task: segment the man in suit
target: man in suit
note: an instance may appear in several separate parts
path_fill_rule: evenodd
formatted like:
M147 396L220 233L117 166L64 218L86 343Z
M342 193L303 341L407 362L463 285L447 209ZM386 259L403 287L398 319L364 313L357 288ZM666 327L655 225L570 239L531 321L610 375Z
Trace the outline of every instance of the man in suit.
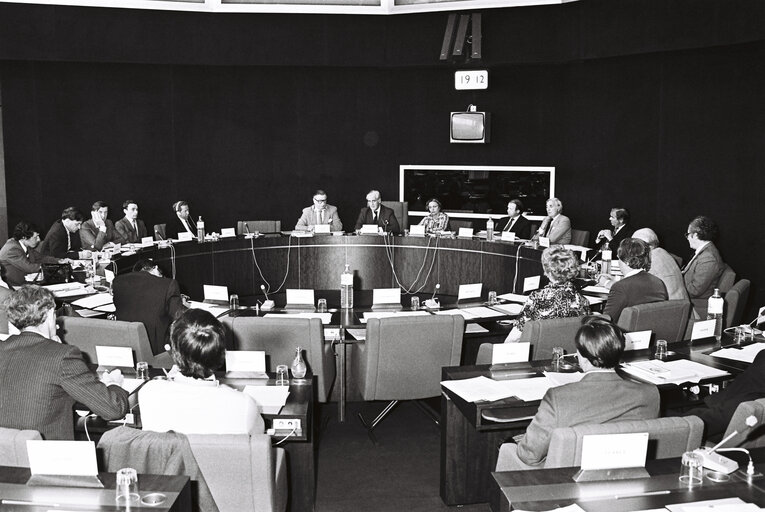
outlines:
M8 301L8 318L22 332L0 342L0 427L38 430L45 440L74 440L72 407L77 401L94 413L107 420L123 418L128 411L128 393L119 386L122 379L119 373L106 374L101 382L96 374L88 368L78 348L62 344L56 335L55 302L51 292L41 287L29 285L14 291Z
M322 225L326 224L330 225L330 231L342 231L342 223L338 215L337 207L327 204L327 194L322 190L317 190L313 196L313 205L303 209L301 216L297 222L294 230L308 231L312 230L314 225Z
M659 416L659 393L655 386L622 379L615 371L624 350L625 342L621 330L612 323L597 317L589 317L578 331L575 338L579 363L585 375L580 381L553 388L547 391L540 404L537 412L523 436L517 436L517 446L505 444L501 450L497 470L516 470L539 467L546 459L552 432L555 428L589 424L598 424L639 419L652 419Z
M662 280L666 287L669 300L689 300L682 274L677 262L667 251L659 246L659 241L655 232L649 228L642 228L637 230L633 234L633 238L640 239L646 242L651 249L651 265L648 272Z
M647 272L651 267L651 254L649 245L641 239L627 238L621 242L617 252L620 268L624 277L612 284L603 313L610 316L613 322L618 322L622 310L627 307L642 304L668 300L668 295L666 287L662 280Z
M368 206L362 208L355 224L355 230L359 230L365 224L375 224L385 232L389 232L395 234L400 234L401 232L398 222L392 209L381 204L381 196L379 191L375 190L371 190L366 196Z
M145 324L154 355L163 353L169 331L170 324L186 310L181 295L179 285L176 280L163 277L161 271L154 261L150 259L141 259L134 266L132 272L117 276L113 282L113 300L116 310L117 320L140 322Z
M694 255L682 270L684 280L687 292L693 303L695 311L706 316L707 300L718 286L719 281L725 267L725 263L713 242L718 233L718 228L711 218L704 216L698 216L690 222L686 233L686 237L690 247L695 251Z
M114 226L111 220L107 219L109 208L108 204L103 201L97 201L92 205L91 218L84 222L80 229L80 236L82 247L90 250L101 251L102 249L111 247L114 243L121 243L121 239Z
M188 202L181 200L172 205L174 215L167 221L165 231L165 238L179 239L181 233L189 233L193 239L197 239L196 224L192 219Z
M569 244L571 241L571 224L569 218L561 214L563 206L561 201L557 198L552 198L547 200L546 205L547 215L543 221L537 233L540 237L548 237L551 245L560 244Z
M6 270L6 282L11 286L20 286L25 284L25 275L40 272L41 263L64 263L69 260L48 256L43 256L36 249L40 241L39 232L29 222L21 221L14 228L13 237L8 239L0 251L0 262Z
M81 239L77 232L79 231L83 221L83 215L79 210L73 207L69 207L64 209L59 220L54 223L49 230L41 246L41 253L45 256L51 256L57 258L86 259L91 257L91 251L82 248Z
M123 211L125 216L115 223L115 228L124 243L140 243L141 239L147 236L147 231L144 222L138 218L138 205L134 200L128 199L123 204Z
M599 231L596 240L596 245L600 245L604 241L613 254L618 250L619 245L623 239L627 238L632 236L633 231L629 226L630 215L626 208L611 208L609 220L613 229L606 229Z
M522 214L524 210L524 204L518 199L511 199L507 205L507 210L508 216L500 218L495 227L496 232L500 233L504 231L515 233L516 238L527 240L531 237L531 223Z

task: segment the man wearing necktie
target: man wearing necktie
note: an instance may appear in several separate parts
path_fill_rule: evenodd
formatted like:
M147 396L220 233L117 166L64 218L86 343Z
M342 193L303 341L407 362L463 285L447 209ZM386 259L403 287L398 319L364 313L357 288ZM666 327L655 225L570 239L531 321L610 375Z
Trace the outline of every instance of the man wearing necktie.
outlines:
M180 238L180 233L189 233L193 239L197 239L196 223L190 214L190 207L188 202L182 200L177 202L172 205L174 215L167 221L165 229L165 237L169 239L176 239Z
M45 238L41 246L41 254L44 256L50 256L55 258L86 259L91 257L91 250L82 250L81 240L78 233L83 221L83 216L81 212L72 206L64 209L59 220L52 225Z
M685 285L694 306L694 310L703 318L706 316L707 300L718 286L725 264L718 250L712 240L717 237L718 229L712 218L704 216L698 216L689 223L686 235L690 248L695 251L694 255L682 270Z
M124 243L140 243L142 239L147 236L147 231L144 222L138 218L138 206L135 200L129 199L123 203L123 211L126 215L115 224L115 228L121 237Z
M371 190L366 197L368 207L362 208L356 222L355 227L356 231L360 230L363 225L367 224L376 224L384 233L400 234L401 230L393 210L390 208L382 205L381 195L379 191L375 190Z
M324 225L328 224L330 227L330 231L342 231L343 225L339 218L338 211L336 207L327 203L327 194L322 190L317 190L313 196L313 205L303 209L301 215L294 229L302 231L308 231L313 230L315 225Z
M516 238L526 240L531 237L531 224L522 214L524 210L524 204L518 199L511 199L507 205L507 210L508 216L500 219L497 223L495 228L497 232L502 232L506 231L515 233Z
M551 245L560 244L569 244L571 241L571 223L568 217L561 214L562 208L562 202L557 198L550 198L546 203L547 216L543 221L538 231L538 235L549 238Z

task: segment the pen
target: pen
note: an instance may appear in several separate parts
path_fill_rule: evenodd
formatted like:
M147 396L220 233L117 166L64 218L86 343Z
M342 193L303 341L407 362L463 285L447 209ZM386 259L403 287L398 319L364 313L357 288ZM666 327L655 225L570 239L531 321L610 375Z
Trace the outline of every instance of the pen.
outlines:
M655 491L640 493L621 495L614 495L614 499L618 500L619 499L624 499L638 497L654 496L659 495L663 495L670 494L670 490L659 490Z
M1 499L0 504L15 505L43 506L52 507L60 507L60 504L56 503L46 502L41 502L21 500Z

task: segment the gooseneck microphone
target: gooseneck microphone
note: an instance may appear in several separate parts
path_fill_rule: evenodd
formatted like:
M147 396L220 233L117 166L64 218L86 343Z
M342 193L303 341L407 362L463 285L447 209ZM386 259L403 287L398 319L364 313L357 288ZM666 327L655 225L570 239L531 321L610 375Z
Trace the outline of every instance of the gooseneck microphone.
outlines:
M440 302L436 299L436 295L440 287L440 282L435 285L434 291L431 298L425 301L425 307L429 308L434 309L440 308Z
M265 285L261 284L260 288L263 292L266 299L263 303L261 307L261 309L265 310L269 310L275 308L275 304L273 300L269 300Z
M754 475L754 466L749 452L744 448L722 448L720 447L739 434L738 429L726 437L712 448L699 448L693 452L702 457L704 467L710 470L726 474L730 474L739 467L737 462L721 455L715 452L736 451L740 451L746 453L749 457L749 464L747 468L747 475ZM753 414L745 419L746 430L751 429L757 425L757 419Z

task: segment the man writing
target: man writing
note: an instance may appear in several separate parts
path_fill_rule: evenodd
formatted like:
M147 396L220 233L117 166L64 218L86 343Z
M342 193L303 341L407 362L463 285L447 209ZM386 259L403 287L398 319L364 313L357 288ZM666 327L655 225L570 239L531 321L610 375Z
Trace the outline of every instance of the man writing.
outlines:
M36 249L40 241L39 232L29 223L21 221L14 228L13 235L0 250L0 262L6 270L5 280L11 286L20 286L25 284L25 274L39 273L43 263L67 263L68 259L60 259L50 256L43 256Z

